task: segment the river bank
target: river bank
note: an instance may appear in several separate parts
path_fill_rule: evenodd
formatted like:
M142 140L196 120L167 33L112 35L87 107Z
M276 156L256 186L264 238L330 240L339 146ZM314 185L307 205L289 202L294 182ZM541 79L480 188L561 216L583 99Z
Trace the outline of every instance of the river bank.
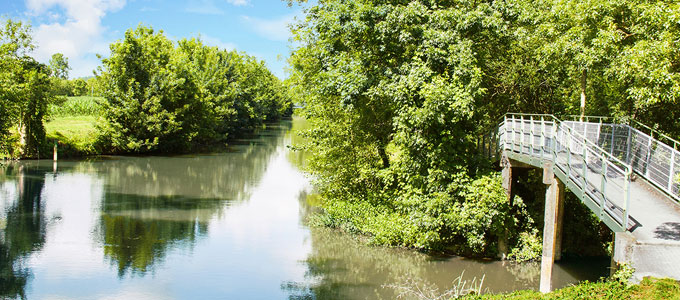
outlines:
M512 300L557 299L628 299L653 300L680 299L680 283L672 279L644 278L639 284L631 285L627 285L621 282L615 280L595 282L586 282L556 290L550 293L544 294L530 290L525 290L502 294L469 295L461 298L468 300L483 300L508 299Z

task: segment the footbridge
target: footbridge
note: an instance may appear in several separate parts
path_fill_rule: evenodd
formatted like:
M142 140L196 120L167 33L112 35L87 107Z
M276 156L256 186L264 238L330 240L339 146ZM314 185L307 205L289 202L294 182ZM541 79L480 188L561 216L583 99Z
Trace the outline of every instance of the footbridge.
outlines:
M637 122L619 123L604 117L571 117L561 120L552 115L510 113L505 115L494 130L479 141L478 146L488 156L500 160L503 168L504 185L511 196L512 168L543 168L543 183L547 185L541 280L540 289L545 292L551 289L550 285L553 261L560 258L562 210L565 187L574 194L604 223L615 233L613 265L625 263L635 268L634 281L646 276L668 277L680 279L680 143Z

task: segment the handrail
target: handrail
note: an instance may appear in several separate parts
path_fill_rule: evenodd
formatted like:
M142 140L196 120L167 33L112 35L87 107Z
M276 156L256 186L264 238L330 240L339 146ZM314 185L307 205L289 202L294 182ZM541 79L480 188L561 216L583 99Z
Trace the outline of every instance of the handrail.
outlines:
M609 157L613 160L621 164L622 165L626 166L626 172L632 172L632 168L630 165L616 157L596 144L589 140L578 132L576 132L571 128L565 125L570 134L574 135L578 138L583 139L585 143L587 143L592 147L598 150L604 154L604 155ZM516 113L506 113L506 115L532 116L548 116L554 119L558 123L564 122L552 114L538 114ZM622 171L624 170L618 168Z
M633 128L638 129L635 127L641 127L649 131L652 138L659 137L665 139L671 143L673 149L680 150L680 141L677 140L661 132L631 118L620 118L601 116L583 116L587 122L591 119L596 119L600 121L605 120L611 120L615 122L619 121L618 124L622 124L630 126ZM575 120L582 118L580 115L568 115L564 116ZM629 124L624 124L627 122Z
M563 178L577 194L582 200L591 199L586 204L611 228L616 231L626 231L628 227L630 202L630 183L633 170L632 166L604 149L571 126L566 125L564 121L551 114L505 113L503 123L499 124L499 137L503 135L503 140L496 141L498 147L504 151L517 152L522 155L528 155L529 163L538 167L547 159L553 162L553 168L561 170ZM601 162L601 169L594 173L600 178L597 186L593 186L591 175L593 171L586 171L586 167L589 156L597 162ZM562 151L566 148L566 163L557 157L558 150ZM622 177L622 183L612 177L611 172ZM622 198L612 197L611 192L622 193ZM572 157L583 166L574 167ZM523 161L528 158L520 157L514 158ZM540 158L535 157L538 149ZM551 143L546 149L547 141ZM582 154L577 153L580 147ZM590 190L589 185L596 189ZM550 123L550 130L546 127Z
M650 127L635 120L630 119L629 122L634 122L636 126L640 126L650 131L650 135L653 139L655 136L655 134L673 143L673 149L680 150L679 145L680 147L680 142L662 133L657 130L653 129ZM633 127L634 129L634 126L630 126Z

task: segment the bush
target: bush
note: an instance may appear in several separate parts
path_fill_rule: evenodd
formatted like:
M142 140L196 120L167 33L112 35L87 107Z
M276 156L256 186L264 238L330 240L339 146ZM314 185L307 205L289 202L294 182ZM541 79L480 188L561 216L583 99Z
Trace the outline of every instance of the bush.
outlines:
M111 142L112 150L137 153L152 152L181 152L191 149L194 144L219 142L227 138L228 134L260 126L265 121L274 120L279 117L280 108L291 102L280 90L281 83L262 63L249 56L205 46L197 39L179 41L178 47L160 32L140 25L136 30L127 30L124 40L111 44L111 56L103 60L103 69L96 83L101 84L105 100L102 104L106 122L102 126L103 139Z

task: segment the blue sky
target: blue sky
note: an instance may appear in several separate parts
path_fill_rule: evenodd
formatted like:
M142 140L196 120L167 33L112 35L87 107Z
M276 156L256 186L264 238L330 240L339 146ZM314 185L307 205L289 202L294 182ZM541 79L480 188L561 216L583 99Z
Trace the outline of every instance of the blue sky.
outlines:
M210 45L233 50L243 51L265 61L274 74L283 79L286 75L284 69L290 50L288 41L290 34L287 26L296 16L301 19L302 13L299 6L288 7L283 0L186 0L182 1L142 0L2 0L0 7L0 15L17 20L28 21L33 27L34 41L38 47L33 55L37 60L47 63L53 53L62 53L69 58L71 78L92 75L92 70L101 63L95 54L109 55L108 45L112 42L123 38L125 31L141 23L162 31L172 40L194 37L200 34L204 42Z

